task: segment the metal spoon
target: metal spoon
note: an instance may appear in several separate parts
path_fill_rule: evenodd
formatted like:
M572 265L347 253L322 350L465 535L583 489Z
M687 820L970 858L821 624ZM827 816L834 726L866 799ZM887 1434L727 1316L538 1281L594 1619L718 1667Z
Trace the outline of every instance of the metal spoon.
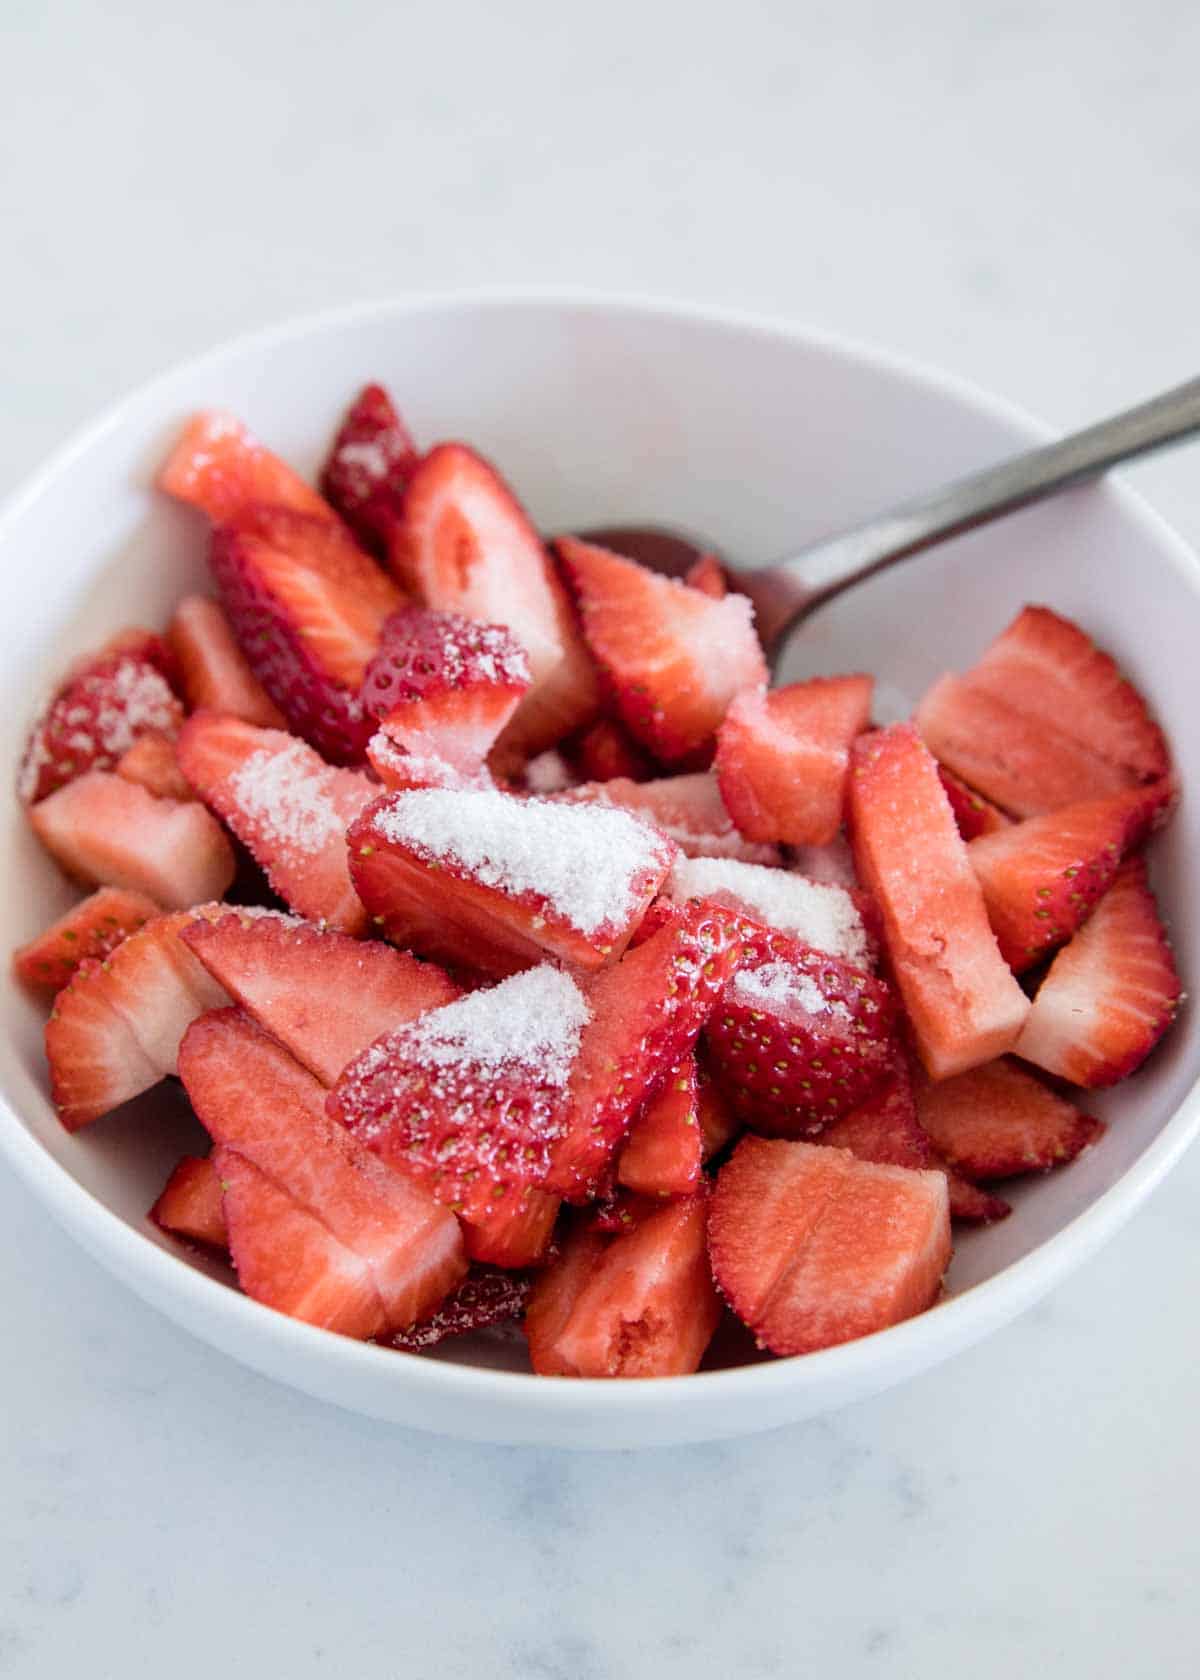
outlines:
M881 570L946 540L1098 475L1115 466L1200 432L1200 379L1193 379L1147 402L1051 444L1042 446L960 479L765 568L744 571L732 563L738 586L755 603L758 632L773 665L794 632L817 607ZM602 527L579 534L670 575L681 576L709 544L666 526Z

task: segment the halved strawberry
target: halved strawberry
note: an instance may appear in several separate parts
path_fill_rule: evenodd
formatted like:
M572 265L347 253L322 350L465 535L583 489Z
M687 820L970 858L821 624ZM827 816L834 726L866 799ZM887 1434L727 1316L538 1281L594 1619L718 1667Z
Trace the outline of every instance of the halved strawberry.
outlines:
M716 554L705 551L686 572L684 580L688 586L698 590L714 599L722 599L728 594L728 584L724 570Z
M798 873L730 860L677 858L664 889L664 897L678 903L701 897L721 903L860 968L869 968L878 955L855 896L840 886L808 880Z
M617 1158L616 1181L635 1192L650 1196L673 1197L687 1194L695 1189L701 1177L702 1138L699 1126L697 1080L694 1053L689 1053L634 1119Z
M719 728L715 766L722 797L740 832L751 841L823 846L833 840L842 825L851 741L868 726L874 679L865 675L812 679L769 691L750 687L734 697Z
M702 1189L660 1208L623 1234L595 1239L604 1247L594 1252L587 1237L576 1238L590 1262L583 1277L575 1255L565 1255L534 1282L526 1326L534 1368L540 1372L582 1377L661 1377L695 1372L722 1313L709 1271L705 1246L706 1194ZM567 1287L553 1275L559 1265L568 1271ZM542 1340L553 1324L553 1337ZM571 1295L565 1314L560 1309Z
M116 763L116 774L143 787L157 797L185 801L193 798L193 791L179 769L174 740L164 735L155 733L140 736Z
M379 729L369 739L366 746L367 762L385 788L396 791L435 787L444 788L491 788L496 785L485 766L469 774L455 769L448 761L434 754L412 752L401 746L385 730Z
M780 863L780 852L777 846L749 842L740 834L722 800L716 777L710 773L697 773L637 783L622 777L579 785L562 796L571 802L611 805L626 809L652 822L690 857L734 858L744 862L771 865Z
M745 1128L710 1072L706 1046L698 1043L696 1053L697 1097L697 1116L701 1137L702 1160L706 1162L721 1152Z
M225 1179L227 1150L247 1159L294 1205L319 1222L320 1228L366 1268L379 1302L382 1328L398 1331L427 1316L464 1277L466 1265L456 1221L418 1187L392 1171L326 1115L326 1089L283 1048L238 1010L219 1010L193 1023L179 1049L179 1072L197 1115L218 1146L215 1165ZM252 1291L239 1247L242 1211L226 1190L225 1207L234 1261L246 1292ZM258 1256L270 1264L274 1281L286 1278L288 1255L282 1251L274 1257L265 1241Z
M507 1195L471 1223L464 1222L462 1228L465 1251L471 1260L508 1268L536 1267L545 1261L551 1248L562 1198L530 1187L520 1196Z
M232 910L218 920L199 918L184 930L181 937L223 988L325 1085L332 1086L349 1062L382 1034L456 999L461 992L443 971L381 942L366 941L270 912Z
M223 1209L221 1182L211 1158L184 1156L173 1170L162 1192L150 1211L149 1218L171 1234L219 1250L228 1250L228 1232Z
M109 885L143 893L167 908L184 908L222 896L235 877L235 857L223 829L195 799L184 802L158 798L138 784L114 774L92 770L29 809L30 822L39 839L68 874L90 885Z
M757 1130L787 1138L811 1134L858 1105L886 1079L892 1061L895 1005L886 984L834 957L770 929L744 923L747 938L741 964L707 1024L706 1037L712 1071L738 1116Z
M222 607L215 600L199 595L188 595L179 602L168 630L168 638L180 668L182 688L190 710L208 710L233 716L262 727L281 728L286 724L282 713L262 687L242 651Z
M618 778L640 783L651 779L655 773L652 763L619 722L603 717L589 727L577 740L575 754L583 779L601 784Z
M949 800L961 836L969 842L981 836L995 833L1009 827L1012 820L997 807L977 793L944 765L939 765L938 775Z
M949 1164L970 1180L992 1180L1043 1170L1072 1159L1097 1140L1105 1130L1103 1123L1085 1114L1007 1056L942 1082L921 1084L915 1094L920 1124Z
M419 460L415 443L384 386L370 383L361 390L343 421L320 475L321 488L331 505L347 522L364 546L383 555L400 517L404 489Z
M52 1096L65 1128L75 1131L176 1072L179 1043L188 1026L201 1012L227 1003L227 995L177 937L192 917L185 912L156 916L127 936L103 962L85 960L57 997L44 1033Z
M367 712L409 754L439 758L464 775L475 776L483 769L488 754L530 685L529 665L521 645L505 626L478 622L457 614L407 606L394 614L384 624L380 649L367 667L360 697Z
M182 770L201 798L216 810L265 871L273 888L297 914L347 933L365 932L367 917L350 880L346 852L346 828L376 794L378 788L361 773L329 767L307 744L283 732L258 728L235 718L198 713L186 722L177 749Z
M215 410L198 413L187 425L157 477L158 487L179 500L202 509L215 524L236 519L252 503L269 502L327 519L334 517L327 503L284 462L267 450L235 416Z
M693 763L711 749L717 728L735 694L744 687L766 683L768 673L753 625L753 610L747 598L733 594L718 601L678 581L660 575L618 555L568 536L556 545L579 601L584 634L606 679L622 720L632 735L665 764Z
M18 790L23 802L33 805L90 770L110 770L137 739L150 731L174 736L182 721L183 709L160 670L146 660L125 654L117 654L84 663L59 689L31 734L21 767Z
M946 1168L945 1172L949 1194L949 1206L952 1221L970 1224L987 1224L997 1222L1011 1215L1012 1205L993 1191L974 1184L957 1172Z
M474 1264L466 1278L429 1318L388 1338L388 1345L400 1351L420 1353L450 1338L522 1319L530 1296L531 1281L526 1275Z
M865 1162L845 1151L796 1142L746 1137L718 1175L709 1217L709 1245L714 1277L729 1303L765 1346L781 1356L811 1352L876 1332L924 1310L936 1300L952 1250L945 1175Z
M92 894L15 952L12 965L17 978L24 984L50 995L62 990L85 959L105 960L122 940L160 912L160 906L143 893L105 886Z
M1168 780L1152 786L1070 806L1011 826L970 842L969 853L1002 954L1017 973L1033 965L1049 950L1064 943L1081 926L1114 877L1123 855L1142 842L1151 828L1165 819L1174 790Z
M1029 1017L1015 1047L1017 1055L1086 1089L1115 1084L1139 1067L1172 1023L1183 995L1166 933L1159 918L1142 856L1127 859L1086 923L1056 956L1037 992Z
M558 1337L567 1325L576 1302L595 1271L609 1240L606 1234L594 1229L586 1217L579 1215L570 1223L554 1261L534 1278L523 1325L534 1373L545 1376L570 1375L556 1349Z
M850 793L853 844L858 873L881 910L890 965L913 1028L920 1056L932 1078L943 1078L1011 1050L1029 1009L1028 1001L1000 954L988 921L982 893L934 762L911 725L901 724L861 737L853 748Z
M595 674L566 596L542 542L517 501L493 467L464 445L446 442L429 451L413 472L404 501L404 518L390 548L392 567L405 587L426 606L509 627L527 654L533 682L504 735L504 744L515 756L528 757L589 721L597 707Z
M353 823L348 837L351 874L362 902L389 939L437 959L502 976L551 956L590 970L617 959L670 867L675 848L648 825L623 812L513 796L494 791L425 789L385 795Z

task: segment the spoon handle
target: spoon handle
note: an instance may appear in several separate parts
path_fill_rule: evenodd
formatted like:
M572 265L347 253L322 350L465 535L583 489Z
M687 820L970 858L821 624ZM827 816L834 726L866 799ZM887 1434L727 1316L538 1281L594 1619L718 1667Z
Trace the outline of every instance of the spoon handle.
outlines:
M917 498L854 529L811 546L793 558L752 573L738 581L755 602L761 635L769 648L779 644L789 628L819 604L886 567L937 544L1157 448L1183 440L1200 431L1200 377L1054 443L1041 446L960 479L926 497Z

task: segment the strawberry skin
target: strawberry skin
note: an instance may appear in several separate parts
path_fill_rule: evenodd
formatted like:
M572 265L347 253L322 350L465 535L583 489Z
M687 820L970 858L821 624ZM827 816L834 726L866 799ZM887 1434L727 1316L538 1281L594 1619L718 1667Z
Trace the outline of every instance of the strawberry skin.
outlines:
M779 847L747 841L737 829L723 801L716 777L710 773L694 773L639 782L621 777L581 784L560 796L572 802L608 804L629 810L654 824L690 857L728 858L766 866L780 864Z
M419 1353L447 1339L522 1319L529 1299L531 1284L528 1276L475 1264L464 1281L429 1318L389 1338L388 1345L400 1351Z
M634 1192L649 1196L674 1197L688 1194L698 1186L701 1177L702 1139L698 1118L698 1095L695 1057L693 1052L670 1074L655 1097L649 1100L632 1124L617 1159L616 1181Z
M190 711L207 710L234 716L261 727L284 728L284 716L262 687L241 650L224 611L216 601L200 595L188 595L178 603L168 631L168 641L178 663L181 685Z
M123 653L91 661L74 672L59 690L30 736L19 777L19 795L31 806L90 770L109 771L140 736L152 731L173 737L182 722L183 709L160 670L148 661Z
M507 1195L475 1220L462 1226L464 1248L470 1260L506 1268L523 1268L541 1265L550 1252L561 1201L557 1195L530 1188L521 1195Z
M1037 992L1029 1018L1015 1048L1018 1055L1049 1072L1089 1089L1112 1085L1137 1070L1173 1022L1183 995L1168 940L1149 886L1144 858L1135 855L1126 861L1087 922L1057 954Z
M919 1122L947 1162L970 1180L992 1180L1045 1170L1073 1159L1102 1136L1104 1124L1081 1111L1007 1056L945 1081L919 1086L916 1097Z
M236 519L254 503L272 503L320 518L331 519L333 514L323 499L280 459L267 450L235 416L219 411L207 411L197 414L182 433L159 474L157 487L179 500L201 509L216 524Z
M228 1250L228 1232L223 1209L220 1179L211 1158L184 1156L175 1166L149 1216L160 1228L175 1236L221 1251Z
M383 557L400 518L404 489L419 459L415 443L384 386L370 383L361 390L346 416L332 446L320 478L322 492L368 550Z
M160 907L143 893L105 886L82 901L32 941L15 951L12 963L16 977L30 988L52 996L69 982L83 961L90 959L102 962L129 935L159 913Z
M730 595L719 601L610 552L568 536L558 540L558 551L578 599L584 634L611 691L617 711L630 734L667 766L693 763L711 749L718 726L738 689L767 683L767 669L753 625L753 610L745 596Z
M962 838L969 842L981 836L995 833L1009 826L1012 820L945 767L939 764L938 770L939 778L946 793Z
M1151 828L1165 819L1174 789L1165 781L1148 788L1138 788L1105 799L1083 802L1016 824L970 842L969 852L1001 952L1016 973L1035 964L1047 951L1066 942L1082 924L1112 882L1124 853L1142 842Z

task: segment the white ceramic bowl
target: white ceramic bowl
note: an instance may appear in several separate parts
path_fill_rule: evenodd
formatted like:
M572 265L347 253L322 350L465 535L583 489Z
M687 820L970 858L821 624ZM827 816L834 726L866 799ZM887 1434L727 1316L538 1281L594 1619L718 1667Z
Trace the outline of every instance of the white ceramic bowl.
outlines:
M413 299L322 316L236 342L153 382L68 447L21 493L0 524L0 625L4 625L0 762L14 768L30 718L68 659L128 622L164 623L174 598L204 576L199 524L150 490L152 474L183 419L200 405L229 406L300 469L314 469L350 393L369 377L387 382L421 440L463 436L495 458L546 529L655 518L705 531L726 552L753 563L1045 435L1032 421L960 384L810 332L691 310L577 297L525 294ZM1051 1288L1123 1222L1175 1162L1200 1124L1200 1031L1190 1010L1141 1076L1093 1104L1113 1129L1080 1163L1019 1187L1009 1221L962 1237L944 1304L890 1331L818 1355L681 1379L616 1383L534 1379L477 1337L437 1359L398 1355L293 1323L240 1296L217 1268L187 1259L145 1217L180 1148L200 1141L183 1101L168 1087L74 1137L63 1132L48 1103L39 1011L10 983L0 1048L0 1141L10 1162L81 1246L162 1311L219 1349L284 1382L363 1413L469 1439L596 1448L665 1444L749 1433L818 1413L884 1388L985 1336ZM944 668L965 665L1026 599L1044 601L1077 618L1123 661L1170 729L1185 786L1200 787L1200 733L1192 725L1200 618L1200 567L1179 539L1131 493L1109 485L1075 493L952 544L869 584L812 621L789 675L864 668L878 672L895 711ZM14 799L4 833L3 946L28 938L73 897L29 835ZM1193 906L1199 840L1195 804L1188 802L1156 849L1155 872L1185 978L1200 973L1200 928Z

